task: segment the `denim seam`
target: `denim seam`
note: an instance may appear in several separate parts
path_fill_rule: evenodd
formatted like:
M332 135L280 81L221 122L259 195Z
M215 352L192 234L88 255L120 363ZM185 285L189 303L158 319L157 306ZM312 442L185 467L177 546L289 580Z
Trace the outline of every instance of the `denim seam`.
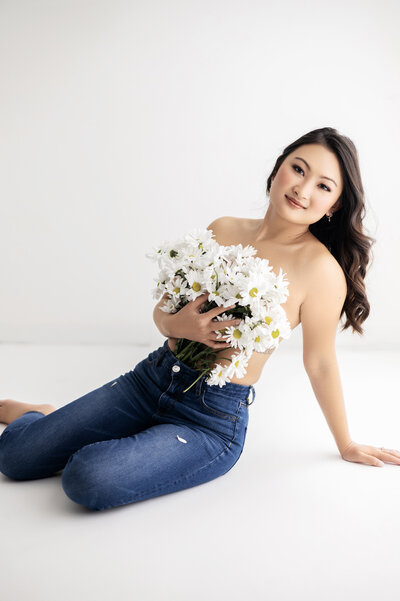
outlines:
M238 418L238 411L237 411L235 416L227 414L222 411L218 411L218 409L214 409L208 405L204 399L205 395L205 391L204 389L203 393L200 398L202 406L208 411L214 413L212 414L217 415L223 419L226 419L233 422L236 422ZM238 410L240 407L241 401L239 401L239 405Z
M157 406L158 408L156 413L158 413L161 409L160 400L161 402L161 397L169 391L174 381L174 375L171 375L170 377L170 381L167 388L161 393L157 401Z
M206 404L203 397L201 399L202 406L209 412L211 412L215 415L222 418L223 419L235 422L237 421L237 417L229 415L230 414L223 413L213 409Z
M238 418L238 414L240 406L239 406L237 411L236 416L233 416L223 412L213 409L212 407L208 406L205 400L206 387L204 384L200 397L201 404L208 412L212 412L213 414L218 416L224 419L234 422L236 422Z

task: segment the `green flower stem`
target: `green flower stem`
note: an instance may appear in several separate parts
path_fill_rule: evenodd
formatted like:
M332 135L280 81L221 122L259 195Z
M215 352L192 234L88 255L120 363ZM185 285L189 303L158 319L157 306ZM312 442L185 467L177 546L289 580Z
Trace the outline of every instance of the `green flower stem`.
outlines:
M192 355L192 359L195 364L204 354L207 357L215 354L210 348L210 347L205 346L207 347L203 349L199 352Z
M182 361L182 362L186 362L190 361L192 353L195 348L196 343L195 341L191 341L187 344L183 350L176 355L178 359Z
M210 357L215 360L218 353L222 352L224 349L214 352L209 346L197 353L195 352L201 343L197 343L196 341L191 341L181 353L176 354L177 359L183 362L196 371L200 371L199 375L193 383L182 392L187 392L202 377L209 374L211 371L209 364ZM226 359L232 362L232 359L228 357L221 357L222 359ZM195 366L200 361L201 365L200 369Z
M197 379L187 388L183 391L184 393L188 391L201 377L205 374L207 370L203 371L205 372L201 372Z
M210 371L211 373L211 369L208 365L204 370L202 370L200 374L196 380L187 388L183 391L184 393L188 391L203 375L207 375ZM227 357L221 357L222 359L226 359L231 361L232 363L232 359ZM220 352L222 351L217 351Z
M186 363L191 367L195 368L196 363L205 356L207 358L211 358L211 357L215 359L218 353L226 349L221 349L220 351L214 352L214 350L209 347L195 341L192 341L185 349L184 351L176 355L178 359ZM206 348L200 348L204 346Z

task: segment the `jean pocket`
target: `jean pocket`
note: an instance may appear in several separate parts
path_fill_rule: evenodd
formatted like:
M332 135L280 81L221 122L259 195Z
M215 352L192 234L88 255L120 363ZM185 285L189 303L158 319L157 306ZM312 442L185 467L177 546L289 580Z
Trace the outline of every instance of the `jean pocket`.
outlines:
M227 396L211 390L206 386L201 396L201 404L204 410L213 415L221 417L221 418L235 422L237 420L240 407L240 404Z

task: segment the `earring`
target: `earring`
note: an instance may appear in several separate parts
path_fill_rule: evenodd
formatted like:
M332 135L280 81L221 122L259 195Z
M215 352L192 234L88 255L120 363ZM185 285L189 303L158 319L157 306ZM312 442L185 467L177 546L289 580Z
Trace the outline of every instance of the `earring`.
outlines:
M328 215L327 218L328 216L328 220L330 223L332 215Z

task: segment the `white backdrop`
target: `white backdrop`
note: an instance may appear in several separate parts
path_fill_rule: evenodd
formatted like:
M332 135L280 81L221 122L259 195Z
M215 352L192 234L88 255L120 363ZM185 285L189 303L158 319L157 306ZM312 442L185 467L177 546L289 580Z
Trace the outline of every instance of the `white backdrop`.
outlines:
M338 335L338 346L393 348L399 344L400 322L397 316L399 293L399 150L399 3L394 0L321 2L204 0L132 1L0 1L0 83L1 89L0 172L0 278L0 342L153 344L161 341L152 319L156 265L144 256L156 244L197 227L204 227L221 215L262 218L266 209L265 183L279 153L294 139L312 129L330 125L351 138L357 146L366 195L368 233L377 238L374 263L367 277L367 290L372 309L362 338L348 331ZM285 345L301 345L300 326Z

